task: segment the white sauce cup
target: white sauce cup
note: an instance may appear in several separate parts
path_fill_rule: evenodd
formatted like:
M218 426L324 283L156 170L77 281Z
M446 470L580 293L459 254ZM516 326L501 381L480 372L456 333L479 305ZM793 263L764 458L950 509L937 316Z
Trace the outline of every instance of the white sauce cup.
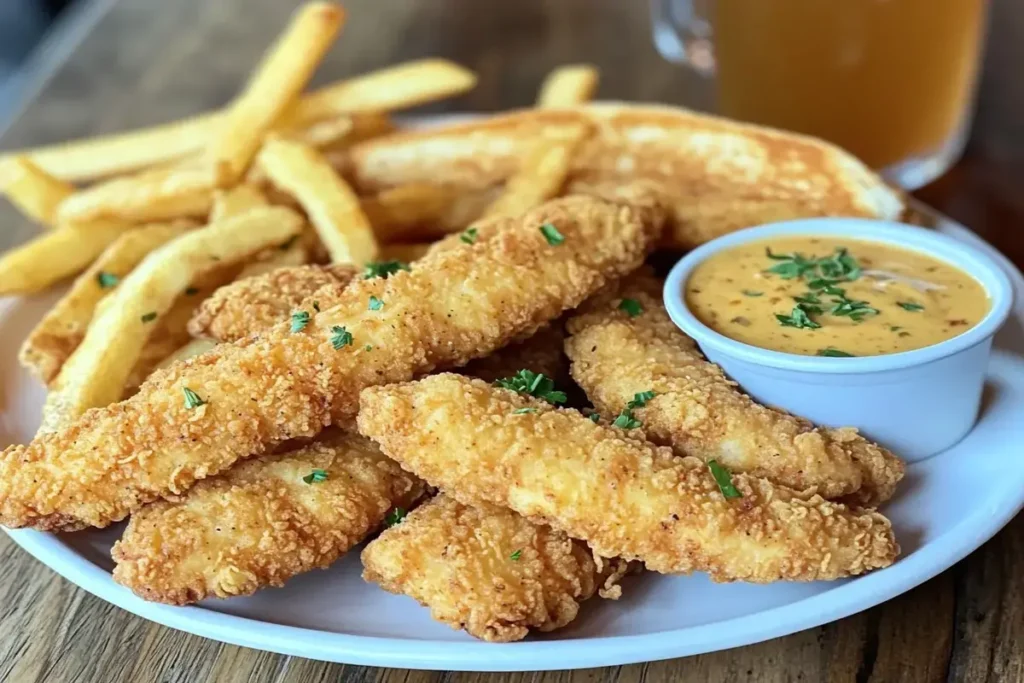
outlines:
M828 427L852 426L909 462L925 459L954 445L970 431L977 418L993 336L1005 322L1012 307L1013 294L1009 278L998 264L976 249L934 231L898 223L852 218L816 218L771 224L739 231L713 240L687 254L672 269L664 286L664 302L674 323L696 341L708 359L716 363L757 401L782 409ZM700 322L685 304L684 286L696 266L718 252L747 243L793 236L818 236L885 243L925 254L965 271L982 284L989 298L990 310L980 322L956 337L931 346L894 354L849 358L806 356L763 349L728 338Z

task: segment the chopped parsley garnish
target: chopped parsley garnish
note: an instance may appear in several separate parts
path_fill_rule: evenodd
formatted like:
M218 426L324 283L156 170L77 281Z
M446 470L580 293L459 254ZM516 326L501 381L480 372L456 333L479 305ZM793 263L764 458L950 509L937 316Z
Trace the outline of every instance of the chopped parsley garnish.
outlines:
M707 462L707 464L721 492L726 499L742 497L742 495L732 482L730 472L713 459Z
M98 272L96 277L99 287L104 289L113 287L118 284L120 278L116 275L103 271Z
M319 313L321 309L320 310L319 302L317 301L313 301L312 303L312 307L314 311Z
M529 407L520 408L515 410L512 414L516 415L523 414L534 413L538 412L538 408Z
M369 304L368 309L372 311L377 311L381 309L384 305L383 301L378 298L372 295L369 300Z
M617 309L624 311L631 318L635 318L643 313L643 306L637 300L629 298L623 298Z
M157 318L157 312L148 312L150 313L143 314L140 318L141 322L146 323L153 321Z
M550 246L555 246L561 245L565 240L565 238L552 223L547 223L542 225L539 229L542 234Z
M826 348L818 350L816 355L824 357L853 357L855 355L832 347L826 347Z
M656 392L652 391L646 391L644 392L636 393L633 399L627 405L627 409L632 409L645 406L647 402L654 398L656 396Z
M910 312L918 312L924 310L924 306L913 302L897 302L900 307Z
M402 522L408 514L404 508L400 507L395 507L385 516L385 525L389 528L394 526Z
M408 272L410 269L406 263L396 260L377 262L369 262L365 267L363 275L364 279L371 279L380 277L385 279L391 275L403 270Z
M495 386L543 399L553 404L563 404L567 398L565 393L561 391L556 391L554 381L543 374L535 373L527 369L522 369L512 377L500 379L494 382Z
M513 561L518 561L521 557L523 551L522 549L518 549L510 554L509 559Z
M797 304L789 315L776 314L776 318L781 325L801 329L816 329L822 326L809 316L827 313L839 317L847 317L858 323L868 316L880 313L866 302L849 299L839 284L861 278L862 271L858 263L845 247L837 247L832 255L822 258L806 257L798 253L788 254L776 254L766 249L767 257L778 262L766 271L778 275L783 279L805 279L810 292L793 297ZM827 302L821 300L825 295L832 298Z
M889 325L889 330L893 332L898 332L903 329L902 328L901 326Z
M189 286L185 291L185 295L192 296L198 293L199 289L193 286Z
M467 244L473 244L477 241L478 237L478 229L474 227L470 227L460 234L460 240Z
M290 330L293 334L299 332L306 328L310 320L310 314L306 311L297 311L291 315L291 325Z
M314 468L310 473L302 478L304 482L308 484L319 483L327 480L328 476L327 472L322 469Z
M868 305L867 301L857 301L848 299L844 294L833 301L834 305L829 313L836 316L842 316L849 317L856 322L860 322L865 316L879 314L878 310Z
M633 417L630 411L624 410L620 415L616 417L612 424L617 427L624 429L632 429L639 428L642 424L641 422Z
M352 345L353 343L353 335L342 326L333 326L331 329L331 335L330 340L332 345L335 350L339 350L345 346Z
M745 296L752 297L759 297L763 295L763 292L745 289L741 291Z
M206 402L196 393L187 387L183 387L182 389L184 396L184 402L186 409L194 409L206 404Z
M788 316L776 313L775 317L782 326L787 327L792 327L800 329L817 329L822 326L810 318L802 305L799 304L792 309L792 313Z
M364 350L368 352L372 350L373 346L369 344L367 344L364 348Z
M635 394L633 399L628 402L623 410L616 418L612 424L617 427L625 429L634 429L639 427L643 424L635 418L632 411L637 408L644 406L657 395L654 391L640 392Z
M593 413L588 416L591 421L596 424L598 424L600 419L600 417L598 413Z

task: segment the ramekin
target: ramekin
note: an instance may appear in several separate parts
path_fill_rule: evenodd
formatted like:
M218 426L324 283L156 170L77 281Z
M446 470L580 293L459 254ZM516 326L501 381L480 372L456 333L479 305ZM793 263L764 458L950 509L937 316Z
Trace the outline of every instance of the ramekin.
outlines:
M758 402L786 410L824 426L852 426L909 462L926 459L954 445L970 431L977 419L993 336L1006 320L1013 305L1013 290L1008 276L997 263L976 249L931 230L899 223L853 218L812 218L771 224L735 232L709 242L687 254L672 269L664 286L664 300L670 317L680 329L696 341L707 358L718 365ZM684 286L695 267L714 254L739 245L773 238L808 235L838 237L886 243L932 256L965 271L981 283L990 299L990 310L979 323L954 338L924 348L888 355L847 358L806 356L763 349L728 338L700 322L685 304Z

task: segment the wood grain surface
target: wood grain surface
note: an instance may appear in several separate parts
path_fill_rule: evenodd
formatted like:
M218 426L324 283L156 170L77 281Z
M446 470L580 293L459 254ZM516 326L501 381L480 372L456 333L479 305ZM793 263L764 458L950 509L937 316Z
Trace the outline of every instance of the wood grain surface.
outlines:
M435 673L333 665L224 645L152 624L109 605L66 582L0 535L0 680L21 683L120 682L244 682L307 683L326 681L532 683L715 681L848 681L856 683L902 681L1024 681L1024 599L1020 589L1024 566L1024 518L1019 517L994 539L941 576L886 604L829 625L752 646L678 660L583 671L515 674ZM34 65L41 86L0 140L3 150L156 123L222 105L231 96L296 4L289 0L86 0L67 24L51 38ZM587 60L602 68L601 97L700 105L708 103L708 86L690 73L664 63L650 45L646 2L625 0L347 0L352 19L318 76L320 82L419 56L446 55L478 71L481 85L466 97L432 107L433 111L497 110L530 104L543 75L555 64ZM1024 61L1024 5L1017 0L996 0L977 114L967 155L951 173L918 194L921 198L967 224L1024 266L1024 91L1019 68ZM0 208L3 247L24 239L35 230L6 207Z

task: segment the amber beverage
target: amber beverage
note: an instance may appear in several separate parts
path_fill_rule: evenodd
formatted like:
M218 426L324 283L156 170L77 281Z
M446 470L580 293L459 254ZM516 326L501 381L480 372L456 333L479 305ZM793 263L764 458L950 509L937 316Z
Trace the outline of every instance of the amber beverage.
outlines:
M942 172L960 153L969 120L985 25L985 0L708 0L695 2L666 0L664 20L673 23L686 62L695 46L713 54L719 112L727 116L818 136L833 141L905 185L916 186Z

